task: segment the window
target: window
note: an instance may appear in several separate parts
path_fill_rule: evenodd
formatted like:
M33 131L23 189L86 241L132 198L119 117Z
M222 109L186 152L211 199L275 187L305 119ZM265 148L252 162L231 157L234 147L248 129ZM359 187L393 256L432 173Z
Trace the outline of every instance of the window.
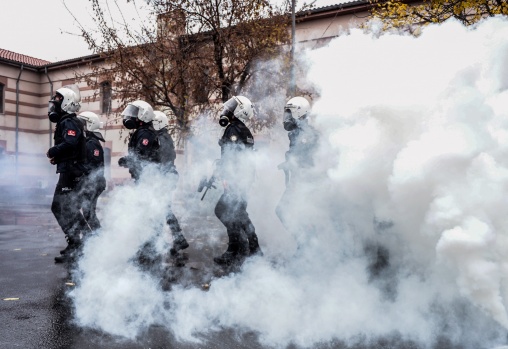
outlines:
M4 84L0 83L0 113L4 113Z
M100 91L101 97L101 112L104 114L109 114L111 111L111 106L112 90L111 85L109 81L106 81L101 83Z
M209 98L207 85L210 80L209 71L208 69L204 69L200 74L201 76L200 81L202 82L201 84L197 84L197 86L194 90L193 96L195 101L196 102L201 104L209 102Z

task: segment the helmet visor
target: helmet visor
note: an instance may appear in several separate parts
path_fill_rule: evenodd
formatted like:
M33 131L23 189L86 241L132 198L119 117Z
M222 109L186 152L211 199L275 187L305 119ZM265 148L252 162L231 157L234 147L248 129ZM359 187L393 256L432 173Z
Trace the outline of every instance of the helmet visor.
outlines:
M294 122L294 119L292 115L292 111L290 109L286 108L284 112L283 120L284 122L289 121L290 121Z
M135 118L137 118L139 113L139 109L137 106L130 104L124 109L124 110L121 115L122 115L124 119Z
M237 99L236 98L232 98L230 99L224 103L222 115L226 115L229 113L234 114L234 112L238 105Z
M66 85L61 87L64 88L71 90L73 93L74 91L75 102L79 103L80 101L81 103L81 98L80 91L78 86L74 84L70 85Z
M297 121L293 118L292 113L290 109L286 109L284 113L283 124L283 126L286 131L290 131L294 130L297 126Z

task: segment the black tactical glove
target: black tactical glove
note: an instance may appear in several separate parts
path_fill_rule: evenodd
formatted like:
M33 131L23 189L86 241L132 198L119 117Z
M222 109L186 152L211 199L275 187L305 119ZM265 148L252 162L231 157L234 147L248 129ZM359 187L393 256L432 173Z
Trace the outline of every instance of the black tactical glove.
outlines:
M127 167L127 161L126 157L121 157L118 161L118 165L121 167Z

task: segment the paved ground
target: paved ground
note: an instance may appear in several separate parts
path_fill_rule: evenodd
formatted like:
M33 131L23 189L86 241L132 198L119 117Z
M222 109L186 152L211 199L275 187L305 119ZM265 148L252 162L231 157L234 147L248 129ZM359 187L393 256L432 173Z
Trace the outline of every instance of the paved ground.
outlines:
M55 225L48 206L2 205L0 210L3 223L0 227L0 349L21 348L56 349L71 348L192 348L203 347L176 343L169 333L161 328L153 327L145 337L138 342L120 342L103 333L79 328L72 323L72 307L66 295L66 291L74 286L65 266L54 263L53 259L65 244L62 233ZM203 254L204 245L197 239L190 238L191 246L188 250L189 260L184 267L175 267L165 274L164 287L169 289L174 282L191 283L199 285L206 284L214 274L220 276L219 270L202 268L206 263L195 256ZM209 339L206 348L260 348L253 334L239 338L226 330ZM185 269L192 277L183 280L178 277ZM208 257L220 251L207 250Z
M196 344L178 343L164 328L154 326L138 341L119 341L106 334L94 330L79 328L72 322L73 316L72 307L65 292L73 287L73 281L64 265L55 264L53 259L65 245L62 232L56 226L48 205L41 206L4 204L0 206L0 349L25 348L50 349L73 349L92 348L96 349L187 348L254 348L263 348L258 342L254 333L239 335L227 329L207 337L205 344ZM200 285L208 283L213 277L220 277L224 272L210 263L213 256L217 255L226 248L223 241L211 246L201 237L189 234L188 238L192 246L187 251L189 258L184 267L174 267L167 269L161 278L164 287L169 290L174 283ZM415 344L395 339L388 340L384 339L373 344L358 346L349 349L419 349ZM332 349L345 349L344 344L337 342L321 344L315 348ZM198 224L207 224L212 228L222 229L213 217ZM445 349L460 349L444 340L434 348Z

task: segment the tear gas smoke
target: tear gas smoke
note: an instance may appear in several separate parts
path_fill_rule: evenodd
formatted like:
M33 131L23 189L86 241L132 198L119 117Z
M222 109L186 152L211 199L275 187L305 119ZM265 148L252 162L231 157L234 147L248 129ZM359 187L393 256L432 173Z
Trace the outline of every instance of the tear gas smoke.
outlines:
M137 333L139 329L162 320L159 309L164 305L164 296L158 289L158 283L135 266L136 254L148 240L155 239L156 251L167 250L168 248L163 224L166 216L166 209L171 200L170 193L166 188L171 185L170 179L163 176L155 166L147 166L142 176L136 185L128 185L116 188L112 194L103 214L107 219L102 219L102 231L87 239L83 257L80 261L80 280L81 286L74 294L77 318L84 324L100 328L107 332L127 337Z
M201 336L225 328L257 332L260 342L268 347L302 346L312 347L335 340L349 345L374 343L378 338L399 338L425 348L435 347L444 340L463 348L490 348L506 344L508 321L506 307L508 223L504 191L508 186L508 21L494 17L470 29L452 21L424 29L420 38L388 34L377 37L356 29L336 39L327 46L307 53L310 69L308 77L321 94L313 106L314 125L323 136L312 180L301 184L293 201L295 212L291 232L284 229L273 212L284 189L283 174L276 169L287 149L287 137L278 124L275 134L285 137L256 152L257 177L252 189L248 209L266 257L247 260L240 273L214 280L209 292L181 286L163 293L155 281L128 263L142 242L152 234L151 224L163 219L163 191L157 179L147 177L137 186L118 188L105 209L102 232L87 243L79 269L81 276L73 293L78 323L132 339L152 324L166 325L180 341L198 341ZM200 204L195 198L181 203L185 210ZM205 146L217 153L216 140Z
M41 156L41 146L40 138L30 134L21 133L19 135L19 152L17 160L14 151L8 143L6 150L0 143L0 202L10 204L49 204L51 201L50 196L53 192L58 177L55 173L56 167L51 165L45 155ZM47 143L43 143L42 147L50 148Z

